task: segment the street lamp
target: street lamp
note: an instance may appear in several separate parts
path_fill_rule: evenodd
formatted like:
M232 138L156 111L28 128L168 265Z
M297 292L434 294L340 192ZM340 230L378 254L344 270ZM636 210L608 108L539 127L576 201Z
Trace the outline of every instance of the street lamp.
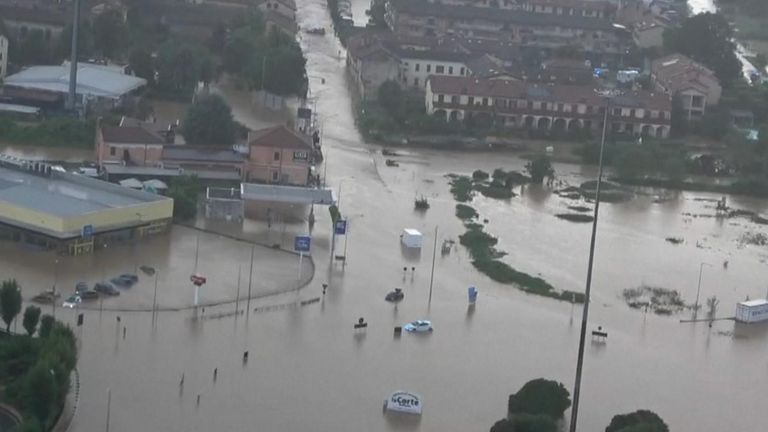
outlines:
M702 276L703 268L705 265L711 267L712 265L708 263L704 262L700 262L700 268L698 280L697 289L696 299L694 307L694 315L696 315L698 311L699 307L700 292Z
M609 91L607 92L598 92L601 96L605 96L606 100L599 156L599 167L596 188L595 203L592 229L590 245L584 303L577 360L575 381L573 395L573 401L569 431L575 432L577 423L581 382L583 366L590 297L597 229L599 211L601 184L603 173L603 161L610 107L610 97L616 94Z

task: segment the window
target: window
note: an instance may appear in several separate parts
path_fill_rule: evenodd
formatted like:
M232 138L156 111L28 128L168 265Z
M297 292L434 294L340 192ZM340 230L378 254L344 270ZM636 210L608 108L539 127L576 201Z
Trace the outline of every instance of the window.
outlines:
M309 153L304 151L294 151L293 154L293 160L296 161L307 161L309 158Z
M453 73L453 67L451 66L449 66L448 71L448 72L451 76Z
M557 111L563 112L564 110L564 104L562 103L558 103L557 107Z
M451 103L454 104L459 104L459 96L455 95L454 95L452 96L451 97Z
M426 71L427 73L431 72L431 64L427 64L426 67Z
M273 182L277 182L279 177L277 176L279 176L278 172L274 171L276 172L272 172L272 180Z
M532 101L528 101L527 104L527 108L529 109L533 109L534 107L534 103Z
M437 65L439 66L436 66L435 71L436 73L440 74L444 73L445 67L441 65Z
M474 98L473 96L469 96L468 99L468 104L470 105L474 105Z
M116 149L117 148L113 147L108 148L110 149L110 156L115 156L116 154Z
M439 96L438 94L438 101L439 103L443 103L444 101L444 95L440 94Z
M416 72L420 71L420 64L416 63L418 64L415 64L415 70Z
M414 86L419 86L419 78L414 78Z
M460 69L460 74L462 77L465 73L465 69L466 68L462 67Z
M482 105L484 106L488 106L488 98L486 97L485 96L482 100Z
M279 161L280 159L280 152L276 151L275 153L274 151L273 160L275 161Z

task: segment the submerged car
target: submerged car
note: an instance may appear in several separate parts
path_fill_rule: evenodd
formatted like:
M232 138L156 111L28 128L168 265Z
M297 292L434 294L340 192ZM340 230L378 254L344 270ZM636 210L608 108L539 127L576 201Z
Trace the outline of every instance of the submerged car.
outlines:
M74 308L78 306L81 302L82 301L79 295L73 295L69 297L63 302L62 306L66 308Z
M410 332L429 332L434 331L430 320L417 320L403 326L403 330Z
M80 281L82 282L78 282L75 287L75 292L78 293L86 291L90 290L89 289L88 283Z
M134 275L124 274L117 277L111 279L110 281L113 285L124 288L129 288L133 286L139 279Z
M395 288L395 290L390 292L386 294L385 299L386 301L393 302L398 302L404 299L404 293L403 293L401 288Z
M92 290L83 290L85 291L80 291L77 293L81 300L93 300L98 299L99 295L96 291Z
M105 282L99 282L94 285L94 291L103 294L107 295L114 296L120 295L120 291L115 288L114 286L109 283Z

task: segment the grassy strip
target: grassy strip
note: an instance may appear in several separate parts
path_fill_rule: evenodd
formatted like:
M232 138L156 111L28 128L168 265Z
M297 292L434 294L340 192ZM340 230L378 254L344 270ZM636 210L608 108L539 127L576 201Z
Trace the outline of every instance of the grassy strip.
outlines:
M473 219L478 217L478 214L474 208L470 206L463 204L456 204L456 216L460 219L464 220L468 220Z
M92 147L94 142L95 130L95 121L80 121L72 118L58 117L43 120L32 125L23 125L6 118L0 118L0 141L19 145Z

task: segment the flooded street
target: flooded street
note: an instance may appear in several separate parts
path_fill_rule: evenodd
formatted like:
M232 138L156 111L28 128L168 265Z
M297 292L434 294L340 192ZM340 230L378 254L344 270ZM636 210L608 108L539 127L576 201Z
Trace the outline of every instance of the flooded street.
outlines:
M85 310L85 325L75 330L80 338L80 399L72 432L101 432L106 428L108 387L111 393L111 432L152 431L485 431L506 413L507 396L531 378L548 377L572 387L581 313L580 306L526 294L512 286L497 284L475 270L463 246L436 258L433 298L428 302L434 228L439 225L439 240L456 239L463 231L445 175L498 168L522 170L525 163L513 154L405 149L399 167L386 167L378 146L363 143L355 128L338 40L330 36L302 36L313 95L318 97L329 183L340 197L340 211L348 218L347 265L330 264L330 218L326 207L317 207L313 239L314 279L297 292L297 256L257 246L252 285L262 293L288 291L251 301L248 314L218 317L236 310L232 302L209 307L196 320L192 309L160 311L154 326L149 311L135 311ZM660 414L674 432L751 431L764 411L764 389L768 384L768 326L736 327L732 321L681 325L691 312L665 317L629 309L620 297L621 291L644 283L679 290L687 303L694 303L700 264L706 261L700 299L715 295L721 300L718 316L733 317L736 301L766 295L768 248L741 244L744 233L766 231L746 219L716 219L712 194L681 192L655 204L656 191L624 203L601 206L590 329L603 325L609 334L607 343L587 345L579 431L603 431L613 415L646 407ZM238 268L247 279L251 248L247 243L176 226L170 235L88 257L66 259L66 269L47 253L14 250L15 245L3 245L1 274L19 279L26 299L60 279L59 286L129 271L147 262L160 268L158 298L165 309L189 307L193 295L187 279L194 269L196 242L200 235L199 270L209 276L202 299L212 303L235 300ZM583 292L590 226L560 220L554 216L576 202L562 199L546 188L527 187L523 194L505 202L479 197L472 202L513 267L542 277L558 288ZM307 232L306 223L271 226L249 220L242 225L207 224L207 228L290 250L294 235ZM383 399L398 388L422 395L425 411L419 423L400 424L382 415ZM324 0L298 0L300 27L331 26ZM111 307L131 309L151 307L153 281L147 277ZM406 226L426 233L421 256L414 260L402 256L398 236ZM594 167L555 165L559 179L574 185L595 177ZM393 336L393 327L418 318L433 320L433 334ZM729 196L729 206L766 213L768 201ZM397 306L384 302L385 293L402 286L406 299ZM413 212L414 196L426 195L432 207L425 213ZM475 309L467 308L466 288L475 285L481 292ZM56 309L56 316L74 325L77 311ZM370 324L366 332L352 330L360 316ZM666 243L667 236L683 238L683 244ZM249 115L234 107L238 119ZM330 284L323 297L321 283ZM345 243L339 237L336 254ZM312 270L305 259L305 276ZM416 269L402 274L405 265Z

